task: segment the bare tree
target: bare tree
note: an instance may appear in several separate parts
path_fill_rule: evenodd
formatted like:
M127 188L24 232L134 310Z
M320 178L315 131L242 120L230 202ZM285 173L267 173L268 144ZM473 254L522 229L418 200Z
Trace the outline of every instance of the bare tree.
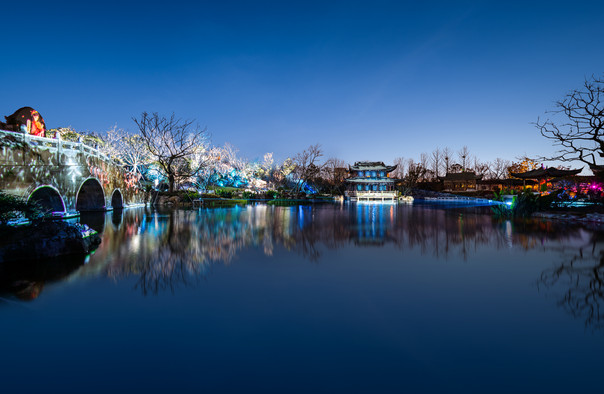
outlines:
M431 168L434 173L435 177L439 178L440 174L440 170L442 165L443 158L441 150L437 148L432 152L431 157Z
M150 114L144 111L139 118L132 118L140 132L143 141L150 155L158 165L163 175L167 177L170 191L174 191L175 184L182 179L188 178L196 175L201 168L200 163L194 163L192 159L196 153L205 148L206 138L206 129L194 124L193 120L189 121L176 118L174 114L169 117L161 116L157 113Z
M394 164L396 165L396 169L392 172L393 177L399 179L403 179L406 173L406 160L402 157L398 157L394 159Z
M490 173L489 177L492 179L505 179L508 175L508 167L510 166L510 162L501 158L497 158L490 164Z
M146 146L142 138L139 134L131 134L124 130L114 127L108 130L103 138L104 142L101 147L101 151L123 166L128 172L138 178L144 175L145 169L148 165L152 163L152 159Z
M424 170L420 179L420 181L427 181L432 180L433 174L429 169L429 155L424 152L420 154L419 164Z
M604 78L592 76L591 79L586 79L583 88L571 91L561 100L556 102L556 110L548 112L553 115L554 119L538 120L535 124L543 136L553 141L555 145L560 146L560 150L553 156L539 158L540 160L579 161L587 164L592 168L604 169L598 162L604 157Z
M462 172L467 170L466 169L466 164L471 161L470 160L470 154L469 150L467 146L463 146L458 152L458 156L461 161L462 167Z
M425 176L426 168L421 165L421 163L415 163L413 159L408 160L407 172L402 182L402 187L401 192L405 195L410 195L412 190L423 177Z
M300 192L304 184L306 184L320 173L321 167L317 162L319 158L323 156L323 152L319 144L315 144L310 146L306 149L295 156L293 160L295 167L294 172L298 179L295 189L296 192Z
M444 162L444 166L445 174L449 172L450 172L450 165L452 161L452 154L453 154L451 149L447 147L446 147L442 150L442 154Z
M334 185L343 182L345 177L346 168L346 164L343 160L333 157L326 160L323 168L324 178Z
M474 155L473 171L478 175L485 177L487 176L490 170L490 166L488 162L482 162L475 156Z

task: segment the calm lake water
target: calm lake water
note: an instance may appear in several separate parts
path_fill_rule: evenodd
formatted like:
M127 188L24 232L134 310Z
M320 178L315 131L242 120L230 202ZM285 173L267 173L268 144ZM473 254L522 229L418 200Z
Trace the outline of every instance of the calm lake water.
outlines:
M251 206L246 208L157 211L141 208L80 219L103 233L103 242L95 254L86 259L63 259L40 265L0 266L0 342L2 346L0 385L1 392L178 392L379 393L383 392L546 393L601 392L604 361L604 320L599 308L604 296L604 234L584 227L554 221L497 221L483 208L451 209L429 206L343 204L287 207Z

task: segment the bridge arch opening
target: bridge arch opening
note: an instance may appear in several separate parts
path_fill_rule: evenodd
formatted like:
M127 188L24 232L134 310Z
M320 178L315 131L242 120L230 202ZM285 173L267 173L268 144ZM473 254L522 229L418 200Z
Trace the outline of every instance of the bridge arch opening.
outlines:
M41 206L45 213L49 214L53 212L58 212L65 213L66 209L63 199L57 189L53 187L48 185L44 185L37 188L32 192L28 198L28 203L34 202Z
M115 189L112 195L111 200L111 207L114 209L123 209L123 198L121 193L119 189Z
M97 179L93 178L90 178L82 183L78 192L76 200L76 210L81 211L102 211L106 210L104 193L101 185Z

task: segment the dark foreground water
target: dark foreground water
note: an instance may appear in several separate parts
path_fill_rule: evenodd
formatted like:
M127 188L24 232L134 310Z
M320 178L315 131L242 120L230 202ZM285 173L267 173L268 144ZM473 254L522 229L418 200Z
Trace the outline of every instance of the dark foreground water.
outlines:
M269 207L261 205L247 208L155 212L144 208L81 219L103 232L103 245L86 261L65 259L45 264L12 266L0 265L0 392L185 392L370 393L387 392L564 393L601 392L604 361L604 320L598 306L603 302L604 259L604 234L564 223L533 220L522 222L498 221L479 211L416 206L346 204L309 207Z

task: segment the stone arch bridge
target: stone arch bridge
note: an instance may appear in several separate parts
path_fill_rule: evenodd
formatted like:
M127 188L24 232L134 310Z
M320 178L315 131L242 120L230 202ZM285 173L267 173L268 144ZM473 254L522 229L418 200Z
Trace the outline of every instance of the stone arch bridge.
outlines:
M142 203L144 194L137 184L139 180L96 149L79 142L72 142L0 130L0 189L4 192L38 202L48 211L56 215L64 215L78 211L102 211L121 208Z

